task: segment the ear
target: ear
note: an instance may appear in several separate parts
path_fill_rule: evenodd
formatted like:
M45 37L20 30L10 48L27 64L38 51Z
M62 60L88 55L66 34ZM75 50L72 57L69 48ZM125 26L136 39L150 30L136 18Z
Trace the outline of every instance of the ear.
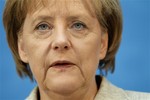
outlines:
M101 43L100 50L99 59L101 60L105 58L107 52L108 44L108 33L106 32L104 33L102 33L101 38Z
M27 53L26 52L24 42L21 35L20 37L19 35L18 40L18 52L20 57L23 62L28 63Z

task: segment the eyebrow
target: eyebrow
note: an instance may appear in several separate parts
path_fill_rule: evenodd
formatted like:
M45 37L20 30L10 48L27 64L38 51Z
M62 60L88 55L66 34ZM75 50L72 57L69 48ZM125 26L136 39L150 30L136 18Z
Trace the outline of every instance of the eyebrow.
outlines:
M53 20L54 18L50 16L41 15L41 16L36 17L32 22L31 24L34 25L37 21L46 20Z
M84 15L78 15L74 16L69 16L67 19L67 21L78 20L83 19L81 20L89 21L90 18Z
M66 17L66 19L67 21L78 20L82 19L86 21L88 21L92 18L94 18L92 15L90 19L90 16L83 14L74 14L72 15L68 15L68 17ZM50 21L54 21L55 18L53 16L45 15L41 15L39 16L38 16L34 19L33 20L31 23L31 25L33 25L38 21L44 21L42 20L46 21L49 20Z

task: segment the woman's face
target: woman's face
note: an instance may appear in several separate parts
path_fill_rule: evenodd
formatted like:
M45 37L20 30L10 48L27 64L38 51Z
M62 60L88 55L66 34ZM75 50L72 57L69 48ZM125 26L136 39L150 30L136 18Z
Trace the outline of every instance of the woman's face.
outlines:
M64 0L57 0L59 1L54 0L53 3L51 0L45 7L37 9L34 13L28 13L25 20L22 33L19 40L18 44L19 48L19 53L21 58L23 62L29 63L31 70L39 86L40 90L57 92L58 93L70 93L75 91L84 87L90 87L91 83L95 81L95 73L98 67L99 60L104 58L106 53L107 48L107 44L108 38L107 33L103 33L98 21L94 12L89 11L88 7L85 7L82 0ZM87 0L89 7L92 7L89 0Z

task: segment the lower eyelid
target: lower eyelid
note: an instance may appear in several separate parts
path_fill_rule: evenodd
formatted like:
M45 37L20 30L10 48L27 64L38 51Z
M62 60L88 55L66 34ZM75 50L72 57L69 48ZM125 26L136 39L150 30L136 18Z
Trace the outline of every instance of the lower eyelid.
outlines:
M53 33L50 31L37 31L35 32L37 37L38 36L40 37L38 38L47 37L49 36Z
M75 27L73 28L78 31L82 31L86 29L87 29L87 27L83 25L81 26L79 28Z
M35 27L35 29L37 29L41 26L43 25L49 27L50 29L52 25L47 22L43 21L45 22L39 22Z
M40 30L40 27L42 29L43 28L42 25L40 25L35 28L38 30ZM45 24L45 27L49 29L51 28L49 26ZM44 25L44 24L43 23L43 25Z

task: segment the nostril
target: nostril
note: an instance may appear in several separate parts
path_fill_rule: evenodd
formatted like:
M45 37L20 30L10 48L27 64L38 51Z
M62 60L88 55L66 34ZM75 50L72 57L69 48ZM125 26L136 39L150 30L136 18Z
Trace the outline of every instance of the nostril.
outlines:
M57 49L62 48L57 46L53 48L56 50L59 50ZM68 49L68 46L65 46L61 49Z
M64 49L68 49L68 46L64 46Z
M57 46L53 49L57 50L59 48Z
M70 45L65 43L64 44L62 43L57 44L59 43L55 44L52 45L53 50L66 50L70 49Z

